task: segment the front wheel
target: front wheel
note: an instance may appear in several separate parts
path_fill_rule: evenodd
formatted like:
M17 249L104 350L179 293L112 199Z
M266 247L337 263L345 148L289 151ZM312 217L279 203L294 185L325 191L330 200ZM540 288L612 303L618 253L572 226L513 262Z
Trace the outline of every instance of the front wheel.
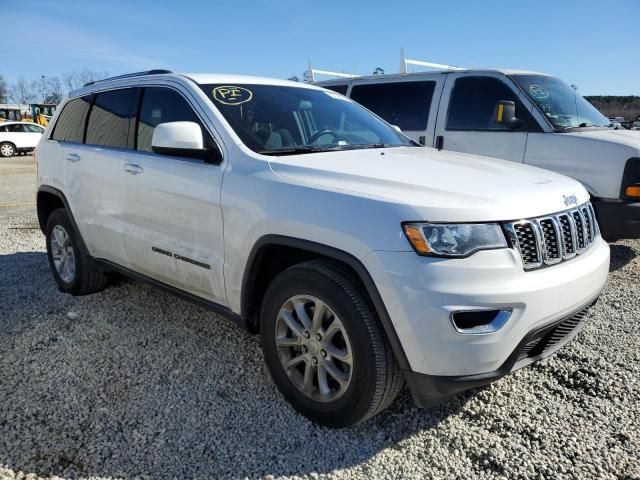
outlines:
M12 143L6 142L0 144L0 156L5 157L5 158L14 156L16 153L16 149L15 147Z
M402 375L391 348L361 290L340 265L327 261L310 261L292 267L281 273L273 282L266 293L261 312L261 331L263 352L274 382L295 409L315 422L330 427L344 427L360 423L382 411L394 400L402 386Z

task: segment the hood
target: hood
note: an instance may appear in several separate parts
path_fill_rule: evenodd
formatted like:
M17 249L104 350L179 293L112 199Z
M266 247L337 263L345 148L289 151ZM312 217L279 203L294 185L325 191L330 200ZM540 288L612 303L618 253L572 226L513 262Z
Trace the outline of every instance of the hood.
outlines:
M369 196L412 207L417 217L405 220L426 220L434 222L479 221L503 221L540 216L564 210L574 205L569 202L573 195L579 204L589 200L589 195L580 183L562 175L517 163L474 155L443 151L422 147L399 147L395 148L328 152L270 158L270 166L275 173L287 179L321 188L344 191L356 195Z
M640 131L636 130L614 129L608 129L606 130L585 130L566 133L561 133L563 135L594 140L622 145L631 148L630 156L640 155Z

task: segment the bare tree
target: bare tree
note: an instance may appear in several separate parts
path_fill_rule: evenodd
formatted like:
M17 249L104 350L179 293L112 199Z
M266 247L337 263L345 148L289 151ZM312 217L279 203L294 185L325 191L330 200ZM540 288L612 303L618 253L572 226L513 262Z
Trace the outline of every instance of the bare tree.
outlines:
M34 98L32 101L45 103L47 90L46 76L42 76L37 80L33 80L30 84L30 88Z
M82 87L85 83L98 80L108 76L108 72L85 69L84 70L65 73L61 77L55 76L48 77L43 75L38 79L29 82L24 77L20 77L17 81L8 86L0 75L0 103L8 100L15 103L26 104L37 102L51 103L58 104L67 93Z
M57 77L46 77L46 88L47 92L45 98L46 103L50 103L57 104L61 101L63 96L62 85L60 78L56 76Z
M80 87L77 80L76 73L74 72L69 72L62 75L62 82L64 89L68 92L72 91Z
M62 84L67 93L82 87L86 83L106 78L109 74L105 71L94 71L87 69L79 71L68 72L62 75Z
M9 89L9 98L12 102L22 104L27 104L34 100L35 96L32 86L24 77L20 77L17 81L12 84Z
M5 103L7 102L8 92L8 86L6 81L2 75L0 75L0 103Z

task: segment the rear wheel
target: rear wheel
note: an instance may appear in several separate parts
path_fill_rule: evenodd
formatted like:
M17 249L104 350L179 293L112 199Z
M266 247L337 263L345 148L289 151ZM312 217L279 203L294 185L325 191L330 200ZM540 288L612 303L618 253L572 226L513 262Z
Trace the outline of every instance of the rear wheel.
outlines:
M390 346L363 294L349 275L340 265L327 261L310 261L292 267L280 274L273 282L266 293L261 312L261 332L264 355L274 381L288 401L301 413L317 423L332 427L344 427L360 423L382 411L394 400L402 385L402 376Z
M0 144L0 156L5 157L5 158L14 156L16 153L16 148L12 143L8 142L4 142Z
M106 286L107 280L103 272L95 266L86 250L65 209L61 208L53 211L48 218L46 229L46 243L49 262L55 281L61 291L75 295L82 295L99 291Z

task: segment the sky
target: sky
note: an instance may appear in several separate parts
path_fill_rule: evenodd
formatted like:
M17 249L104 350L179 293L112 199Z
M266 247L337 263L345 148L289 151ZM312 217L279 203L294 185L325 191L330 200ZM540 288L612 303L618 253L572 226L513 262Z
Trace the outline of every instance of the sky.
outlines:
M468 67L500 67L533 70L552 74L578 86L583 95L640 95L640 0L617 0L613 2L586 0L485 1L427 0L407 1L313 0L173 0L0 0L0 18L3 45L0 73L10 82L22 77L31 80L83 69L106 71L113 75L154 68L165 68L178 72L208 72L250 74L283 78L301 76L310 61L314 68L358 74L371 74L377 66L389 73L399 72L400 49L404 48L407 58Z

